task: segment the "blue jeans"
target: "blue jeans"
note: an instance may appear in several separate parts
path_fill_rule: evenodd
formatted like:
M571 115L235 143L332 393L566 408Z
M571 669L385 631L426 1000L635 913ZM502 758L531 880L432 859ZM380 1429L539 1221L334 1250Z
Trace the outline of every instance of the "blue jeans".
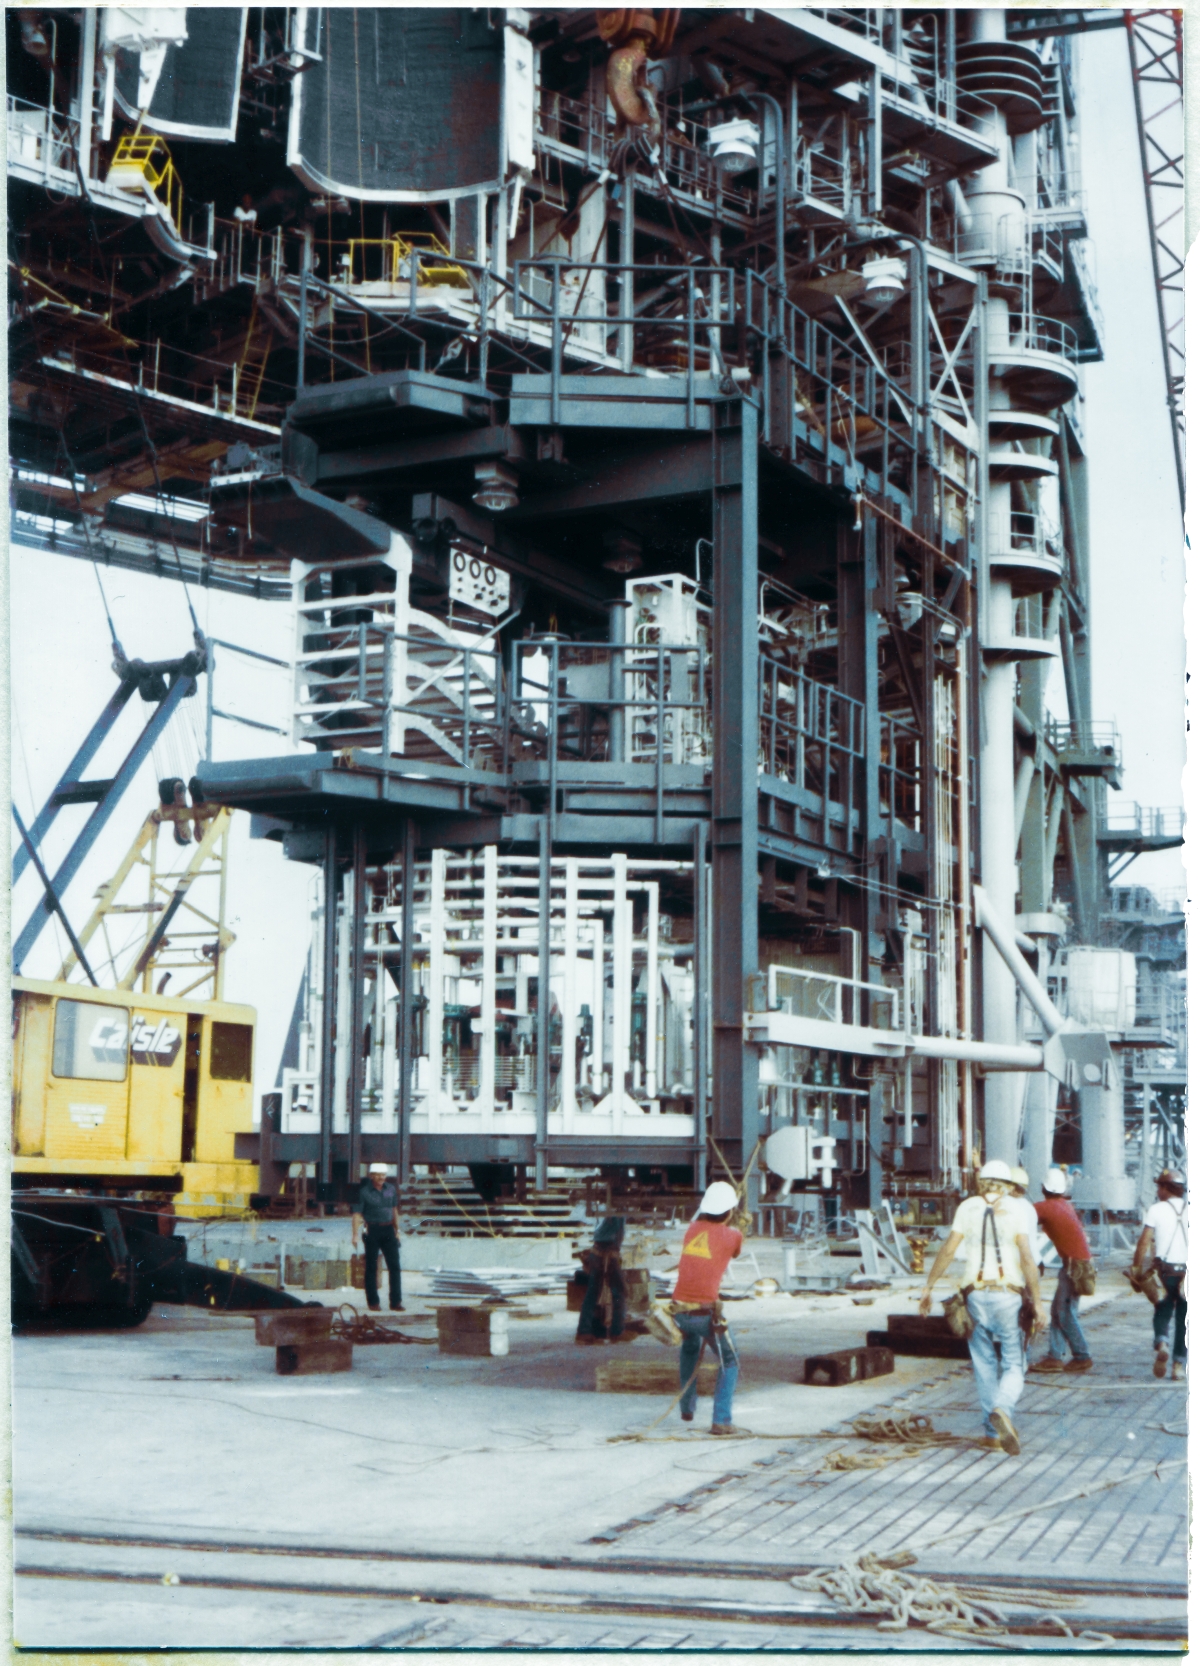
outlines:
M1154 1338L1156 1347L1163 1347L1167 1345L1173 1314L1174 1318L1174 1340L1173 1359L1177 1362L1186 1361L1186 1333L1187 1301L1180 1293L1182 1278L1160 1275L1166 1292L1165 1299L1154 1307Z
M974 1322L969 1348L979 1400L984 1416L985 1434L990 1436L999 1432L992 1426L991 1415L994 1410L1003 1410L1011 1416L1023 1389L1025 1369L1024 1337L1019 1325L1022 1297L1015 1292L1000 1288L972 1291L967 1298L967 1308ZM996 1352L997 1344L1000 1350L999 1363Z
M1090 1353L1079 1323L1079 1299L1067 1271L1064 1267L1060 1272L1051 1308L1048 1349L1051 1358L1065 1360L1068 1345L1073 1358L1090 1358Z
M680 1354L680 1381L685 1390L680 1402L681 1415L694 1413L698 1395L698 1369L706 1339L713 1336L711 1315L703 1313L678 1313L673 1317L684 1337ZM738 1375L737 1355L727 1330L721 1329L714 1334L719 1353L719 1364L713 1408L713 1424L730 1424L732 1420L732 1403Z

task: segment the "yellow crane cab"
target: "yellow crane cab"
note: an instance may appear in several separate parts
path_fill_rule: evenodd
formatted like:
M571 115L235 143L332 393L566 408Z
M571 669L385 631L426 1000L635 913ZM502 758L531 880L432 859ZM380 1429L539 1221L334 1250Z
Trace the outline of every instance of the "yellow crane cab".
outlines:
M13 1189L34 1187L173 1194L176 1214L195 1217L236 1213L248 1208L259 1186L253 1115L254 1008L226 1002L196 1002L159 995L16 977L13 981Z

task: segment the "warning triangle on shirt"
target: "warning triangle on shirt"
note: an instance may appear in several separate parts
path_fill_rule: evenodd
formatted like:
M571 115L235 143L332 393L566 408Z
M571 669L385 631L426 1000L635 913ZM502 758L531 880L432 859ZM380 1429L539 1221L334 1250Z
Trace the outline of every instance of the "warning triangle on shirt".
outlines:
M682 1253L686 1256L695 1256L707 1259L712 1259L707 1231L701 1231L685 1245Z

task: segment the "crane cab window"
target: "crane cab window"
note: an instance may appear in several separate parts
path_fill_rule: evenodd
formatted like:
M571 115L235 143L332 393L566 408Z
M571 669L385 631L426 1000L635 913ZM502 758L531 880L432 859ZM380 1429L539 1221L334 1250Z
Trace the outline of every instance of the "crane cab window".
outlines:
M252 1077L253 1026L214 1021L212 1025L209 1073L211 1079L250 1082Z
M129 1026L128 1013L122 1009L94 1003L60 999L57 1003L55 1013L52 1068L54 1077L106 1081L124 1081L127 1069Z

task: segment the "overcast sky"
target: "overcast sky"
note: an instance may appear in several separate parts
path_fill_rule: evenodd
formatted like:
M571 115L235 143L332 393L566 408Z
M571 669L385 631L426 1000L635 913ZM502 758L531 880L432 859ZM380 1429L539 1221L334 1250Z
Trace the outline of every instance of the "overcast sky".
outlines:
M1183 565L1180 529L1124 31L1116 30L1084 39L1080 80L1084 184L1105 326L1106 361L1085 371L1086 429L1091 467L1093 702L1096 717L1117 719L1124 741L1125 783L1120 800L1167 806L1180 804L1183 755ZM95 575L85 562L13 548L11 552L12 792L27 821L49 791L112 690L111 656ZM248 817L236 816L232 840L227 921L238 937L227 963L226 998L251 1002L260 1014L255 1086L259 1094L272 1087L308 941L311 869L284 861L277 845L250 841ZM202 733L202 691L192 712L176 720L175 736L143 770L65 898L74 923L86 920L96 887L111 875L155 800L158 775L189 771L177 762ZM103 579L126 653L150 659L179 655L191 646L185 595L177 583L109 570ZM287 657L289 641L288 607L196 592L196 605L205 633ZM249 670L225 657L217 672L217 704L284 725L287 692L283 673ZM284 742L218 722L215 756L224 759L286 749ZM1163 889L1182 884L1180 857L1173 852L1141 860L1128 877ZM145 714L135 699L90 774L105 774L124 754ZM29 976L54 976L64 947L54 921L24 967ZM80 822L80 810L66 810L46 844L51 872ZM19 931L37 899L36 878L24 876L14 902L14 931Z

